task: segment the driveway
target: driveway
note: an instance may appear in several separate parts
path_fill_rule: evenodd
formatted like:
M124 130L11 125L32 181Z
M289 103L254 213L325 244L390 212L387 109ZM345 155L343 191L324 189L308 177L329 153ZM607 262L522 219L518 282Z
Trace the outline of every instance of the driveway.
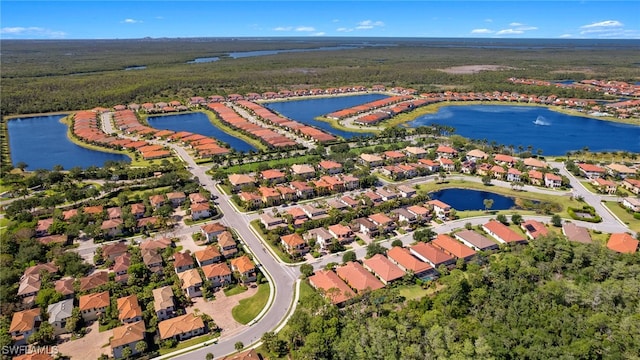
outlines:
M207 314L212 317L218 327L222 329L221 337L229 336L248 327L241 324L234 320L231 312L234 307L239 304L240 300L248 298L254 295L257 291L258 287L249 287L248 290L242 293L228 297L225 295L223 290L218 290L215 294L215 300L206 302L202 297L192 299L195 304L191 307L187 308L187 313L191 313L195 311L195 309L199 309L201 313Z
M71 341L69 334L62 335L60 339L65 339L65 342L58 345L59 352L64 355L68 356L72 359L77 359L81 360L90 359L97 359L103 354L112 356L111 348L109 344L113 333L112 329L103 332L99 332L98 329L99 324L98 321L94 321L92 325L87 328L88 333L82 338Z

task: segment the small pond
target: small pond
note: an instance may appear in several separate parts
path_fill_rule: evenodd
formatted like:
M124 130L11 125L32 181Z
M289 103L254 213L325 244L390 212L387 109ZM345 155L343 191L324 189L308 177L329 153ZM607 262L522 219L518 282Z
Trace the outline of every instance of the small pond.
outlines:
M468 189L453 188L451 189L445 189L428 194L432 200L439 200L451 206L458 211L473 210L485 210L484 200L489 199L493 200L493 205L491 206L491 210L506 210L515 206L515 202L514 199L498 194L485 191L481 191Z

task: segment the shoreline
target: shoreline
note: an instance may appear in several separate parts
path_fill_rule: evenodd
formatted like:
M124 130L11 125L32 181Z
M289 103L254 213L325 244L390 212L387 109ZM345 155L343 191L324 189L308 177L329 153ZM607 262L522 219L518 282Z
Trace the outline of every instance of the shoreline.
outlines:
M124 155L130 158L130 164L133 165L135 161L134 155L127 151L117 150L98 146L86 143L75 137L73 133L71 128L72 120L67 116L60 119L59 121L67 126L67 138L73 143L81 147L91 150L103 152Z

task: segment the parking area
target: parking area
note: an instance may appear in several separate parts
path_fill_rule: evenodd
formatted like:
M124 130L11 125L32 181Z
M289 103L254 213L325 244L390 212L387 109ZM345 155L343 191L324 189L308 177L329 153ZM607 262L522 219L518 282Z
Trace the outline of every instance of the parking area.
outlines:
M58 345L59 352L64 355L68 356L72 359L77 359L81 360L88 359L97 359L103 354L111 356L110 338L114 335L112 330L107 330L100 333L98 329L99 325L95 320L87 329L87 334L82 338L74 340L70 340L70 334L61 335L60 337L63 342Z

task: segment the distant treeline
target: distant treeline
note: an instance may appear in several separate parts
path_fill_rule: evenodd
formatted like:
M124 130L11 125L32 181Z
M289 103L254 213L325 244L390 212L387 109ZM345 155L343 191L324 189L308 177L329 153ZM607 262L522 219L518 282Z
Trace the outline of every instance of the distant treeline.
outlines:
M2 86L0 91L3 115L85 109L101 106L109 107L121 103L167 100L185 100L190 96L273 91L288 89L379 84L412 88L422 91L513 91L543 95L552 93L570 97L595 97L574 90L550 88L534 88L506 82L509 77L534 78L548 80L580 80L589 78L634 81L640 80L640 52L636 49L536 49L438 48L421 46L419 42L397 42L389 46L364 47L344 50L299 52L234 59L224 56L229 52L240 51L313 48L344 45L345 40L308 41L236 41L229 39L183 39L179 40L27 41L2 41ZM483 64L500 65L510 68L498 71L486 71L476 74L452 74L439 70L454 66ZM222 60L211 63L186 64L194 58L220 56ZM147 69L125 71L127 67L145 65Z

